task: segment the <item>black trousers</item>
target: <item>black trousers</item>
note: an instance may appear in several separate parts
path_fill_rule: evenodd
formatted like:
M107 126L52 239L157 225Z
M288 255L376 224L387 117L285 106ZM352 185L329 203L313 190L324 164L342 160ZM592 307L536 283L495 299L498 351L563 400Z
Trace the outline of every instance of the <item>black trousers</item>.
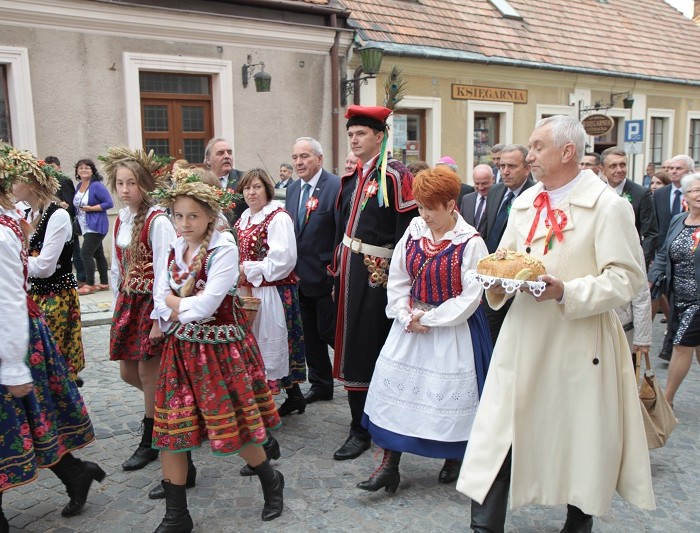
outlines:
M333 395L332 364L330 360L328 346L334 344L335 324L335 305L330 294L318 296L306 296L300 286L299 291L299 297L306 351L306 361L308 369L308 376L311 388L321 393Z
M101 284L108 284L108 276L107 272L108 268L106 259L103 248L103 242L105 235L97 233L90 232L83 235L83 241L81 249L81 256L85 270L86 283L89 285L95 285L95 267L97 267L99 274Z
M350 408L352 420L349 434L358 438L363 441L370 441L371 437L368 431L361 424L368 392L366 391L348 391L348 403Z

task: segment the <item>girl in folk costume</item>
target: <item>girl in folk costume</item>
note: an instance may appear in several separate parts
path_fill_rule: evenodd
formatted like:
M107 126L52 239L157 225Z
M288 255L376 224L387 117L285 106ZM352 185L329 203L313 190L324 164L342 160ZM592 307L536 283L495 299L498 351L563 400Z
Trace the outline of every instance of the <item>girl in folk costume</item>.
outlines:
M109 148L107 157L102 157L108 185L124 204L115 223L112 246L111 272L112 288L116 302L110 334L110 359L120 363L120 373L123 380L141 391L144 397L145 413L143 420L141 441L131 457L121 465L127 471L140 469L158 457L158 451L151 448L153 428L155 389L160 361L163 334L156 319L150 318L153 311L153 288L160 276L165 276L169 246L175 238L175 231L164 209L156 205L149 193L155 190L157 176L163 171L166 161L142 150L131 150L125 147ZM187 484L194 486L195 470L191 465ZM158 485L149 496L164 497Z
M479 284L469 280L468 273L488 251L477 230L465 222L455 207L461 185L458 176L445 165L434 169L419 172L413 182L413 193L421 216L413 219L394 251L389 271L387 291L387 316L395 320L376 364L368 392L363 423L370 433L374 442L384 449L383 462L369 479L358 484L358 488L370 491L385 490L394 493L400 480L398 467L402 451L446 460L438 479L442 484L456 481L479 403L479 399L491 355L492 345L486 317L480 303L483 290Z
M242 289L261 299L260 311L253 324L253 332L259 343L265 364L267 378L273 389L285 388L287 392L287 400L280 406L279 413L282 417L296 411L300 414L304 412L306 404L298 384L306 380L305 352L298 293L298 279L294 271L297 259L296 240L293 221L280 202L273 201L274 186L269 175L263 169L253 169L245 174L237 186L249 207L235 224L241 256L240 283Z
M76 459L71 452L89 444L94 438L93 428L75 382L68 377L69 370L55 343L38 306L26 293L28 261L21 224L22 217L13 209L11 193L12 184L31 175L40 182L47 180L31 154L4 145L0 150L0 317L3 327L0 331L0 396L2 417L0 423L0 501L5 490L30 482L37 477L39 468L50 468L65 485L70 500L62 510L62 516L72 516L79 513L84 506L93 480L102 481L106 474L97 464ZM9 525L0 506L0 533L9 532Z
M26 173L23 180L14 183L13 192L16 199L31 205L24 217L29 223L29 246L28 271L30 286L29 293L40 308L53 335L58 350L65 359L69 369L69 376L82 386L82 380L76 376L84 369L85 363L81 331L81 316L77 283L72 272L73 231L69 213L58 205L58 200L55 195L59 188L58 173L52 166L38 160L39 171Z
M162 485L166 496L166 514L156 533L189 532L194 527L187 508L185 489L187 464L184 452L200 446L208 438L215 455L240 454L260 479L264 495L263 520L272 520L282 514L284 477L269 464L262 446L267 441L266 428L279 427L280 421L272 396L265 380L264 367L255 338L249 329L236 290L238 279L238 250L232 239L227 239L214 228L221 206L230 206L233 194L202 183L200 177L185 170L174 171L172 189L159 189L154 195L171 211L180 237L174 242L169 254L167 276L159 279L155 294L155 310L159 317L168 317L162 328L167 332L156 391L155 418L153 447L160 450L163 475Z

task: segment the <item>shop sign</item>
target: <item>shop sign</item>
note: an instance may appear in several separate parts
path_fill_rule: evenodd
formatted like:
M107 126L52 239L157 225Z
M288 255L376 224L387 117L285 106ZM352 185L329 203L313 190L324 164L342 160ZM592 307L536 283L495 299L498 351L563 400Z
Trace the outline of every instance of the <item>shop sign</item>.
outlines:
M615 124L614 120L609 116L600 114L594 114L588 116L581 121L587 134L593 136L599 136L607 134L614 126Z
M452 84L452 99L461 100L478 100L489 101L510 102L523 104L527 103L528 94L528 90L506 88L490 87Z

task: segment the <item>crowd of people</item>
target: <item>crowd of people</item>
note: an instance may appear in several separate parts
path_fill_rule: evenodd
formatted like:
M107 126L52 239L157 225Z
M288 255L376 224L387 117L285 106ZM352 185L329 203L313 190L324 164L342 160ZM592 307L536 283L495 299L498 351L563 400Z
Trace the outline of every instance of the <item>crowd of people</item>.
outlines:
M472 170L473 188L462 183L454 160L446 156L434 168L424 163L403 166L387 149L388 108L351 106L346 115L350 151L342 178L324 170L322 144L310 137L299 137L292 146L292 165L282 164L277 185L265 169L235 170L231 143L214 137L205 149L204 168L123 147L112 147L100 158L106 182L90 158L75 164L77 187L61 173L56 157L41 161L8 145L0 149L0 298L8 315L0 361L4 438L1 442L0 492L34 480L38 468L51 468L64 484L70 500L61 514L73 517L85 506L92 482L106 477L101 467L71 455L95 438L79 389L85 362L81 337L79 295L112 288L115 303L108 350L124 381L143 393L144 411L140 440L121 468L136 471L160 457L163 478L147 495L166 500L166 511L156 533L190 532L194 527L186 499L198 476L190 451L207 443L215 455L238 454L246 461L239 474L259 477L263 495L262 520L273 520L284 512L284 475L269 462L280 457L280 444L272 433L286 416L305 413L308 404L333 400L335 378L348 390L349 434L332 456L337 461L354 460L374 444L384 451L379 467L356 488L394 493L400 485L399 463L403 452L444 460L437 480L471 497L471 528L478 532L503 532L509 495L512 507L528 504L568 505L564 532L592 531L593 516L607 513L614 491L641 509L654 508L650 465L631 354L649 352L651 323L658 308L666 311L670 360L666 397L672 403L700 342L700 179L689 156L675 156L658 172L648 167L648 189L627 179L626 154L617 148L585 154L586 133L578 120L558 115L538 122L527 145L498 145L495 168L482 164ZM504 249L528 253L545 263L544 293L507 293L496 285L485 290L472 274L480 259ZM103 250L112 192L123 206L113 226L110 270ZM286 203L275 200L275 190L286 189ZM0 513L0 533L8 531L8 521Z

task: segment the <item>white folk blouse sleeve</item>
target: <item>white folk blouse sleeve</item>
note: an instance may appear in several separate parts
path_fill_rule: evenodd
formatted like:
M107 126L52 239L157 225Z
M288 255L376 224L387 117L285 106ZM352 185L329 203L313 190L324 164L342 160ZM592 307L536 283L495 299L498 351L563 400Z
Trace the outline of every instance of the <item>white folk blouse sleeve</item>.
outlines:
M48 222L42 248L40 254L35 257L29 257L28 264L28 272L30 277L43 278L47 278L55 273L60 255L66 242L72 240L72 228L69 213L64 209L58 209L51 216Z
M154 293L154 310L151 315L151 319L161 318L166 320L170 317L171 311L164 303L165 293L162 296L163 304L164 308L158 309L155 299L155 295L158 287L164 287L165 290L169 291L168 282L168 275L167 271L170 246L177 238L174 228L166 214L155 217L152 221L150 231L150 243L153 251Z
M452 326L465 322L475 311L479 305L483 291L482 286L476 281L469 282L466 275L468 271L476 269L477 261L489 254L482 238L473 236L468 242L464 250L461 268L461 280L463 289L461 294L444 302L435 308L428 311L420 318L420 324L431 327Z
M117 298L121 281L121 275L116 251L116 247L117 235L114 231L111 246L111 255L110 278L110 282L111 290L113 294L114 300Z
M389 319L397 319L405 328L411 320L410 293L412 282L406 268L406 259L405 255L407 238L410 238L410 226L395 248L391 259L387 284L387 301L386 314Z
M253 286L258 287L262 284L263 280L271 282L286 278L295 269L297 258L296 239L292 219L286 212L280 212L273 217L268 227L268 244L269 250L267 256L261 261L243 261L243 267L246 278Z
M29 322L24 281L23 268L20 258L21 245L16 235L8 228L0 226L0 278L0 321L2 325L0 336L0 383L4 385L20 385L32 382L31 372L25 363L29 340Z
M210 259L206 285L203 291L194 296L186 297L180 301L179 318L179 323L187 323L211 317L221 304L224 298L232 288L236 286L238 281L238 269L239 259L238 250L234 245L218 247Z

